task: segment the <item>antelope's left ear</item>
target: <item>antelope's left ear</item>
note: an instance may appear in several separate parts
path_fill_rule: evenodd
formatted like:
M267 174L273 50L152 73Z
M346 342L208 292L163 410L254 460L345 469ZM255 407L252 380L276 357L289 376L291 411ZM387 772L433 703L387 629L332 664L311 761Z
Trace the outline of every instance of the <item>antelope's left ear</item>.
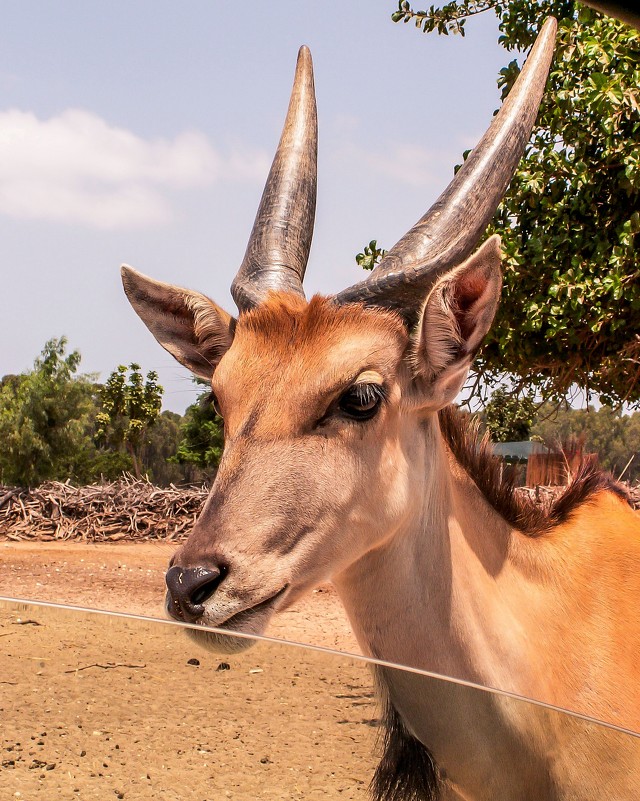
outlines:
M499 303L502 281L500 266L501 260L500 237L494 234L465 262L441 278L432 289L426 301L412 347L412 357L415 373L414 387L417 394L416 401L418 405L437 410L451 403L463 386L473 359L491 325Z

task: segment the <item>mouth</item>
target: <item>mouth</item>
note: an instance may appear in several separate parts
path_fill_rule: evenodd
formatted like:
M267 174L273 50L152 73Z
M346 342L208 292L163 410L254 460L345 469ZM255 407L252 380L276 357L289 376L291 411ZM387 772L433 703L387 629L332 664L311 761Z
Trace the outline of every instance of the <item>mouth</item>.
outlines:
M240 631L244 633L263 633L261 632L247 631L247 627L252 630L262 617L270 617L278 600L282 597L288 588L288 584L281 588L281 589L271 596L255 605L249 608L237 613L222 623L217 624L217 628L235 632ZM207 621L202 621L205 625Z
M284 595L290 585L286 585L271 596L256 604L233 615L225 621L214 623L207 619L209 616L206 609L204 615L195 623L204 629L191 628L187 630L188 635L202 646L220 653L237 653L251 647L255 641L251 638L263 634L274 612L278 602ZM214 626L221 631L216 632L206 629L207 626ZM237 633L245 635L241 637L232 636Z

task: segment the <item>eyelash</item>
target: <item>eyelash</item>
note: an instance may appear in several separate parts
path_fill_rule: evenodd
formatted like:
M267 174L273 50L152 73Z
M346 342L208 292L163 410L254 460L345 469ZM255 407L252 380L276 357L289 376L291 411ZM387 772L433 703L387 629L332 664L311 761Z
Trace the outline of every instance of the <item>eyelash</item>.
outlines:
M373 418L378 412L382 404L386 400L387 394L384 386L376 383L362 383L353 385L341 395L337 405L340 412L349 418L359 422L364 422Z

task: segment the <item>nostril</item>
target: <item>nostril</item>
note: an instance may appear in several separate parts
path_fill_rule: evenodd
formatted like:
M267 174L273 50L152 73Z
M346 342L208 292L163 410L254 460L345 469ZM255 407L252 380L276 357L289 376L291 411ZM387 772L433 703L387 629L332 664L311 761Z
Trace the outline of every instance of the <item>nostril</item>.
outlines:
M190 599L191 603L195 605L200 605L213 595L218 584L219 583L217 579L213 579L202 586L193 592Z
M227 568L211 569L202 567L192 568L185 568L173 565L166 573L166 583L169 591L169 595L175 606L178 616L193 620L201 616L204 612L204 602L212 596L227 573Z
M207 580L193 591L190 598L191 603L195 605L201 605L213 595L224 578L226 574L226 570L222 567L217 575Z

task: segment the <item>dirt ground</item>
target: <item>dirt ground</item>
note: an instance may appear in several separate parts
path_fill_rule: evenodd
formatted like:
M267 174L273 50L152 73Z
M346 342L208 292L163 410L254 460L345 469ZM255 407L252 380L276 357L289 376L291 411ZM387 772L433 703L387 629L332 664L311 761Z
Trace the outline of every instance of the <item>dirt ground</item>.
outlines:
M165 591L164 576L169 559L177 545L152 541L117 543L40 542L16 542L0 541L0 596L38 600L104 610L122 612L166 619L163 607ZM329 585L319 589L276 617L267 633L271 636L359 654L360 650L336 594Z
M90 801L166 799L170 801L255 801L300 801L308 799L367 799L367 786L375 766L375 744L379 721L370 671L358 660L282 644L260 644L245 653L223 656L200 648L176 625L28 605L0 604L0 800ZM148 542L104 545L71 543L4 543L0 543L0 595L163 618L164 572L172 548ZM358 649L334 591L324 588L279 616L270 629L271 636L353 651Z

